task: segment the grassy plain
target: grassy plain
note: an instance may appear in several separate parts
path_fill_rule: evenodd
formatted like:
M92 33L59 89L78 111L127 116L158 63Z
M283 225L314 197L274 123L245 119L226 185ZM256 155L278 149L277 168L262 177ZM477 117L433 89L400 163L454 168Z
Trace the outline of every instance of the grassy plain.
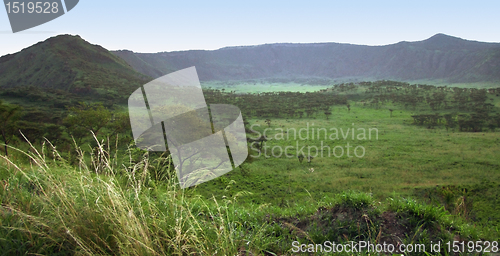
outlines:
M47 254L110 255L295 255L292 242L310 243L364 241L375 243L422 243L430 246L431 241L480 240L498 241L500 234L500 185L498 181L500 177L500 136L499 131L459 132L457 128L446 130L442 125L431 128L415 125L411 116L420 113L448 113L454 109L433 111L423 105L412 108L390 103L373 106L366 99L365 88L338 93L347 97L350 109L342 105L331 106L329 118L320 110L310 116L282 118L247 117L248 127L261 134L267 129L267 157L250 148L250 156L244 164L224 176L185 190L180 190L168 157L149 155L135 148L114 148L114 143L106 141L75 149L72 161L58 155L57 150L46 143L42 150L41 146L19 152L0 159L0 241L1 255ZM277 84L248 88L247 92L260 92L266 88L270 91L319 90L327 87L312 87L295 84ZM315 157L309 164L306 159L299 163L297 145L308 155L307 147L317 147L310 152ZM339 148L329 156L325 147L321 157L321 146L344 148L342 157ZM358 145L366 149L362 157L356 157L353 151ZM489 94L487 101L498 107L499 97ZM224 89L228 91L246 88L246 84ZM416 253L420 255L447 254L444 250L438 253ZM287 152L292 157L285 157L283 150L290 147ZM351 147L349 158L346 147L348 142ZM256 138L258 134L249 133L247 137ZM309 138L302 139L309 130ZM367 134L363 140L363 128Z
M311 85L292 82L286 83L252 82L238 82L230 83L212 82L202 82L202 88L210 88L228 91L234 91L237 93L252 93L275 92L283 91L298 92L312 92L317 91L331 87L331 85Z
M49 154L34 151L27 155L33 165L17 164L2 156L0 172L2 183L0 190L1 213L0 246L2 255L40 254L45 255L267 255L298 255L294 241L304 244L323 244L327 241L348 245L352 241L366 241L374 244L385 243L426 244L426 252L415 255L437 255L446 251L429 253L431 241L451 241L457 237L467 240L486 239L493 242L499 229L472 226L461 216L453 216L443 208L420 203L414 200L393 195L381 201L366 193L346 191L334 195L317 198L311 195L290 207L269 203L242 205L240 200L250 195L242 190L232 194L234 182L229 182L218 194L226 195L222 199L200 197L195 189L181 190L176 183L175 171L169 167L169 158L145 159L137 163L119 166L114 149L106 150L104 145L100 145L94 154L84 157L79 150L80 167L69 166L49 145L45 152L55 153L56 157L52 159ZM315 255L331 255L325 247L325 251L314 251ZM371 255L365 251L359 255Z
M500 134L496 132L467 133L452 131L447 131L443 128L430 129L412 125L411 110L394 110L392 119L387 108L376 109L365 107L358 104L351 107L350 113L345 107L334 107L328 121L323 114L313 119L274 119L269 127L261 120L250 120L253 129L261 133L266 129L271 129L265 134L272 139L265 143L269 146L266 158L264 152L258 157L222 178L199 185L196 190L209 197L213 195L220 198L220 191L226 187L223 181L235 180L234 191L245 190L254 194L243 198L239 202L260 203L270 203L287 206L294 205L309 197L319 199L349 190L361 191L372 194L377 200L382 200L394 194L405 196L414 196L421 190L454 186L471 186L500 179ZM317 147L320 151L310 164L305 161L301 163L297 157L297 141L300 148L312 146ZM318 128L325 128L329 131L326 140L321 130L321 139L311 137L313 127L318 133ZM309 124L309 140L304 140L287 132L303 130L301 136L305 137L306 129ZM363 157L356 157L352 151L358 146L364 147L366 152ZM281 151L288 146L292 146L288 152L292 157L287 157L283 154L279 157ZM330 140L335 136L332 128L339 129L338 140ZM378 130L378 140L373 129L371 141L369 137L369 128ZM357 140L363 137L359 129L366 129L366 140ZM336 157L332 151L337 145L345 149L342 157L340 148L336 149ZM347 156L347 142L352 147L350 152L351 158ZM349 128L351 132L343 139L341 128L346 133ZM499 216L486 216L493 220L500 221ZM250 149L250 155L259 156L258 152ZM321 158L321 145L330 147L325 149ZM351 136L353 126L355 130L355 140ZM311 148L312 155L316 155L316 148ZM327 150L332 150L329 158ZM482 209L473 209L480 213ZM358 148L358 156L362 154Z

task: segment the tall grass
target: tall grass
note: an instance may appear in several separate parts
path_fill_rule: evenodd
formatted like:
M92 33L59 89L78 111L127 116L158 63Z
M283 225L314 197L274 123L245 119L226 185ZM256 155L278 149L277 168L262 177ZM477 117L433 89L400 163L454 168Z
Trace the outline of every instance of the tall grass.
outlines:
M366 240L376 243L385 237L394 236L385 232L383 212L395 212L392 226L406 232L404 237L395 237L408 242L425 242L438 237L443 240L452 239L454 234L466 239L477 239L485 237L473 227L449 216L443 208L437 208L404 199L389 199L387 205L375 201L370 194L348 191L330 197L326 195L320 198L309 195L309 199L286 207L269 204L241 204L237 201L249 193L242 191L234 191L235 181L226 182L226 188L218 192L220 200L202 198L196 188L180 189L170 158L164 155L155 157L133 148L128 149L126 154L117 149L117 144L95 139L96 146L87 150L76 146L77 165L70 165L48 141L38 148L32 145L29 153L13 148L25 156L26 161L0 156L0 255L245 255L292 255L292 241L321 243L326 240L342 242Z
M5 177L0 190L1 205L0 210L1 219L0 242L1 253L7 255L31 253L38 254L62 254L91 255L101 254L120 255L236 255L242 252L260 249L253 243L261 243L266 239L257 239L263 233L256 230L250 234L242 231L244 226L231 220L234 214L230 209L231 199L220 202L203 200L188 191L181 190L176 183L176 175L169 162L169 158L160 157L153 161L145 154L139 162L118 165L116 149L114 155L109 145L97 140L97 147L89 154L78 148L79 167L75 168L69 165L62 159L52 144L46 142L39 151L32 145L31 153L26 153L31 163L31 167L26 164L20 165L3 156L2 176ZM158 174L164 178L158 180Z

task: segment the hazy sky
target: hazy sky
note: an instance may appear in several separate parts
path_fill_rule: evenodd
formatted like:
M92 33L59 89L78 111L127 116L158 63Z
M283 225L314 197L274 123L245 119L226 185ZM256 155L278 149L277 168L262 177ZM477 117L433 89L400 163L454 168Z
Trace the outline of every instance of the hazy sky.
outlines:
M218 49L226 46L249 45L282 42L302 43L321 42L336 42L371 45L381 45L395 43L401 41L417 41L425 39L437 33L442 33L472 40L491 42L500 42L500 1L404 1L400 0L388 1L377 0L365 1L313 1L275 1L271 0L193 1L186 0L166 1L146 1L80 0L79 4L67 14L53 21L20 33L12 33L5 9L0 9L0 55L16 52L38 42L59 34L77 34L91 43L101 45L109 50L128 49L137 52L153 52L195 49Z

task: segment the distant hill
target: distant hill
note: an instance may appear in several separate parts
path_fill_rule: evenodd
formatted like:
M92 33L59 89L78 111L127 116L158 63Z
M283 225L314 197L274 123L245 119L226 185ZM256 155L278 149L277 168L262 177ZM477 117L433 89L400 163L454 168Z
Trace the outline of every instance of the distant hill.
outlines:
M132 92L151 78L136 71L126 62L102 47L97 45L92 45L78 36L60 35L38 43L17 53L0 57L0 87L5 91L25 90L24 88L35 88L42 91L61 92L57 94L87 96L87 98L119 98Z
M197 50L159 53L136 53L129 51L117 51L113 53L126 61L137 71L152 77L157 77L173 71L192 66L196 66L201 80L238 80L280 78L292 79L305 78L330 78L388 79L405 81L422 80L440 80L452 83L479 82L500 82L500 43L488 43L466 40L442 34L438 34L426 40L415 42L404 42L383 46L368 46L334 43L294 44L270 44L254 46L230 47L212 51Z
M48 91L61 99L76 96L88 99L122 101L139 86L159 76L191 66L196 66L200 79L222 81L260 79L321 79L356 78L360 80L372 80L385 79L405 81L420 80L439 80L451 82L500 82L500 44L470 41L442 34L438 34L426 40L417 42L404 42L383 46L368 46L334 43L296 44L270 44L254 46L228 47L212 51L199 50L156 53L136 53L129 51L109 51L100 46L91 44L78 36L62 35L50 38L16 53L0 57L0 86L3 95L20 97L29 89L40 101L51 99L40 95Z

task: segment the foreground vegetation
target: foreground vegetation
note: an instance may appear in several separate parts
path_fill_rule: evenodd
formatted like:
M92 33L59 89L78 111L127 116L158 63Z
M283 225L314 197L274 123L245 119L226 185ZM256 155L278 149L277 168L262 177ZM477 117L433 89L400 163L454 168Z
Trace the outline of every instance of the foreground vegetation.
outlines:
M498 241L500 234L500 192L498 112L500 102L497 89L459 89L386 81L341 84L314 92L270 92L247 94L211 89L204 90L207 103L235 104L242 110L248 134L250 155L244 164L223 176L189 189L180 190L168 152L148 153L135 148L130 132L125 105L75 102L60 108L43 104L35 105L18 97L4 98L8 103L0 104L2 141L0 165L0 221L0 251L4 255L34 254L189 255L294 255L294 240L306 244L333 242L366 241L373 243L421 243L427 245L438 242L487 240ZM321 156L338 147L346 148L349 142L352 154ZM301 131L321 136L302 138L295 133ZM353 154L356 147L363 147L363 156ZM277 151L293 145L286 155ZM356 131L356 136L344 135L347 130ZM318 131L322 127L328 132L326 137ZM370 131L366 138L357 134Z
M8 157L2 157L0 173L2 180L0 190L1 214L0 244L2 255L47 254L53 255L62 254L93 255L98 254L131 255L289 255L293 253L293 241L308 244L329 241L344 243L351 241L369 241L373 243L422 243L427 244L431 241L448 241L459 238L466 240L491 239L494 234L466 223L463 218L451 215L442 208L420 204L414 200L393 196L380 202L368 194L347 191L331 197L324 197L318 200L312 197L290 207L281 207L269 204L242 206L237 201L249 195L244 191L220 199L203 199L193 190L179 190L174 173L170 167L168 158L161 157L153 160L147 155L138 163L117 166L117 151L108 148L109 144L100 144L90 156L79 150L79 167L71 167L48 142L41 152L35 151L27 156L31 164L14 163Z

